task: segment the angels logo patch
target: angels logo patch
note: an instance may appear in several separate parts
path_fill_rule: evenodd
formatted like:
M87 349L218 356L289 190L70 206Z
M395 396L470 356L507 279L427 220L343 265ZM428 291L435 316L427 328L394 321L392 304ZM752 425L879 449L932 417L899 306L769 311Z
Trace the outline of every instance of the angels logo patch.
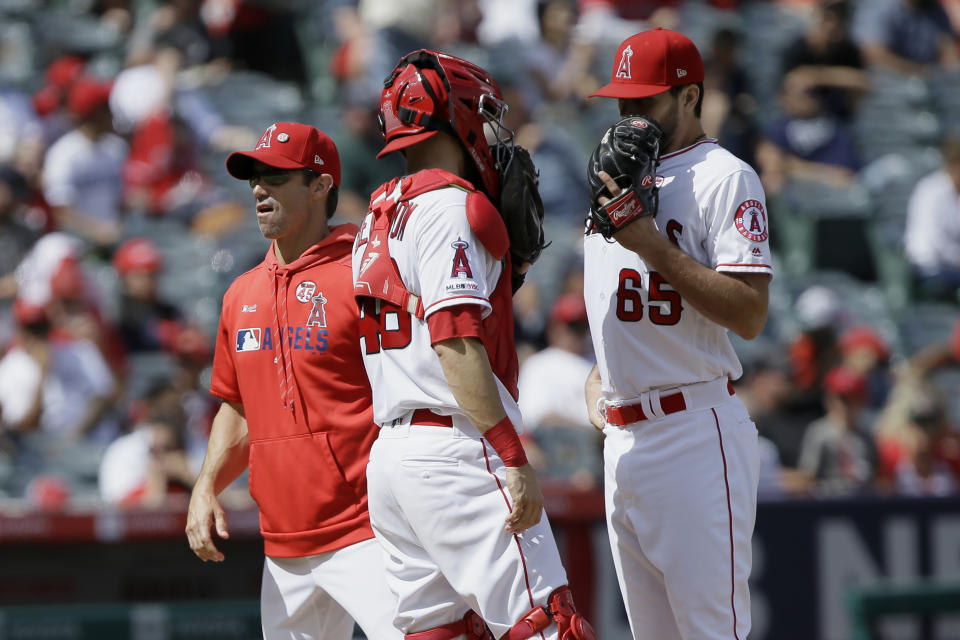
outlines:
M311 303L316 292L317 286L315 282L307 280L309 281L304 281L298 284L295 295L298 301L305 303Z
M453 265L450 277L455 278L459 277L464 278L472 278L472 272L466 252L469 247L468 243L459 238L450 245L456 250L453 261Z
M453 294L476 293L480 290L479 284L473 280L472 271L466 251L469 247L468 243L459 238L455 242L451 243L451 247L455 249L455 254L453 260L452 268L444 287L445 294Z
M756 242L762 242L768 239L768 232L767 217L762 203L759 200L749 199L740 204L735 213L735 225L740 234L749 240Z

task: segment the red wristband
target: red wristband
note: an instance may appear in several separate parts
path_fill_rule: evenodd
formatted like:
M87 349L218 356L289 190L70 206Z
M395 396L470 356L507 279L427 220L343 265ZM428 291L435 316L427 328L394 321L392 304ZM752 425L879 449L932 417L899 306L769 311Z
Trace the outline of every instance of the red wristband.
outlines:
M490 444L507 467L520 467L528 463L521 442L508 416L504 417L501 421L484 432L483 436Z

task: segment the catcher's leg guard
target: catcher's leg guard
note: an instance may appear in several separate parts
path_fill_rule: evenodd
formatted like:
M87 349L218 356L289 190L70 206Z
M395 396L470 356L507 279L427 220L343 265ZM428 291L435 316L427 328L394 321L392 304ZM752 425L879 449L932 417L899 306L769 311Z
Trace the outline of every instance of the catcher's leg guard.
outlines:
M539 606L531 610L504 635L500 640L524 640L545 629L555 621L558 627L558 640L598 640L592 627L584 617L577 613L569 587L565 585L554 590L548 598L547 607Z
M474 610L469 610L461 620L421 632L405 634L405 640L449 640L464 635L470 640L495 640L482 619Z

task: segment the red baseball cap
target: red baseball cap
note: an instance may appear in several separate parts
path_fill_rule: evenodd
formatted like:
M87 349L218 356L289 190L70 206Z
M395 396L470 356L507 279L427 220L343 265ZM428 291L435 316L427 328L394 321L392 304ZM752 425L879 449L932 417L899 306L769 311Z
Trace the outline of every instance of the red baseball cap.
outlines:
M582 296L571 293L566 293L558 297L552 306L548 319L550 324L569 324L578 322L583 323L588 323L587 310Z
M89 117L100 108L107 106L112 86L112 82L90 77L84 77L76 80L70 89L67 100L67 109L74 117L82 120Z
M634 98L644 98L662 93L672 87L701 82L704 78L704 66L698 49L690 39L675 31L659 28L636 34L625 40L618 49L609 83L593 93L589 97Z
M826 376L823 383L824 389L829 392L844 398L860 402L865 402L867 395L867 386L865 376L841 365L830 370Z
M144 271L154 273L160 271L163 267L163 256L155 244L147 238L136 237L128 240L119 247L113 257L113 264L116 271L122 275L133 271Z
M226 168L233 177L243 180L249 179L254 174L253 167L255 162L260 162L267 166L279 169L309 169L331 175L335 186L339 187L341 175L340 160L336 146L329 136L312 126L298 123L286 122L276 122L268 127L261 136L253 151L247 152L234 152L226 159Z
M838 346L842 354L847 355L861 348L869 349L880 359L885 360L890 357L889 347L885 341L873 328L863 325L858 325L850 328L839 337Z

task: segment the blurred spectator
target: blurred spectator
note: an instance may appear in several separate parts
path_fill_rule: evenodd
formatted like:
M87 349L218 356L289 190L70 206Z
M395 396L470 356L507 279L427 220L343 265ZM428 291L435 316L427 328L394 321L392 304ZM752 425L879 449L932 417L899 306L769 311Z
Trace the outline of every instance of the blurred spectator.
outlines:
M185 416L184 429L185 446L191 467L195 473L199 473L203 460L213 419L221 404L208 391L208 383L213 355L210 338L196 327L188 326L181 329L174 339L172 350L175 360L175 369L171 378L171 389L175 396L178 406Z
M39 119L43 134L43 145L41 152L71 129L73 124L67 111L67 102L74 83L83 77L86 70L87 62L83 57L72 55L63 55L50 62L44 73L45 84L33 94L32 100L33 108Z
M574 41L572 35L577 19L576 0L543 0L537 3L537 18L540 35L539 39L528 45L525 54L525 75L533 80L525 97L533 111L544 101L551 104L570 100L581 102L601 84L590 73L591 50L581 42ZM531 95L534 88L538 91L536 96ZM513 101L507 101L513 107Z
M40 235L41 230L35 226L35 220L32 220L26 200L27 187L23 177L13 169L0 165L0 301L12 298L17 293L17 282L14 274L15 270Z
M111 83L92 78L81 78L72 85L66 105L77 126L56 141L47 151L44 158L43 176L44 196L51 207L58 226L98 246L108 246L119 240L123 213L121 204L122 190L122 167L128 152L127 143L113 132L112 118L108 105Z
M893 382L890 366L890 347L879 333L868 325L856 325L845 330L839 337L838 346L843 366L848 369L864 377L867 391L865 406L868 412L877 411L885 405Z
M122 507L160 507L167 503L173 495L187 496L196 475L190 470L184 444L184 436L180 416L152 412L145 421L137 424L131 432L114 440L105 451L100 466L98 476L100 493L105 503Z
M762 180L768 196L784 193L788 187L794 187L796 192L794 197L800 199L807 195L809 189L824 186L842 189L851 187L860 164L852 131L847 123L825 109L814 88L806 84L802 76L786 75L781 84L779 98L782 115L773 121L764 133L756 154Z
M483 46L492 47L510 41L522 43L529 43L534 41L539 35L536 15L538 6L542 0L486 0L479 3L482 18L478 28L478 39Z
M0 410L8 427L19 432L39 431L66 444L89 438L98 442L108 442L116 433L116 422L109 411L116 396L116 383L107 364L94 344L84 339L53 339L51 321L45 309L30 304L19 298L15 302L15 316L20 329L18 342L0 359Z
M960 433L952 425L945 405L934 387L921 379L907 376L897 387L878 424L876 437L880 460L880 477L897 493L905 495L946 495L960 489Z
M960 137L955 136L946 140L942 146L943 163L941 168L921 179L914 188L908 203L905 236L905 249L913 270L919 296L957 301L960 290Z
M526 426L533 431L540 425L584 427L591 429L586 407L584 385L593 365L585 303L582 297L571 294L563 294L555 301L550 312L546 329L547 347L527 358L520 369L518 388L520 393L519 402Z
M788 348L792 371L792 380L798 391L810 398L810 403L818 408L822 405L820 393L826 373L841 361L837 344L838 332L843 330L843 325L846 321L844 302L834 290L824 285L814 285L805 289L797 298L794 305L794 312L800 324L801 331L791 342Z
M752 165L755 151L757 132L755 122L757 105L752 93L749 76L738 58L741 39L740 33L728 28L719 28L713 35L711 52L704 60L706 70L704 84L704 95L702 107L702 121L706 135L718 138L723 146Z
M213 35L224 32L229 46L229 57L237 67L265 73L278 79L306 85L307 75L303 52L297 32L296 15L281 3L267 3L250 0L226 0L218 3L207 3L203 10L216 4L222 11L215 28L211 23L215 20L211 15L206 22ZM419 14L417 18L423 22L429 22L429 14ZM391 2L384 5L403 4L398 2Z
M761 459L760 493L768 497L802 494L809 488L810 480L808 475L794 469L804 429L811 420L810 414L795 411L793 407L795 392L790 376L791 372L789 360L777 350L772 349L750 361L745 361L744 373L734 384L738 396L744 404L757 427L760 439Z
M68 257L62 260L51 278L51 298L47 305L47 312L56 338L68 340L87 340L96 346L114 374L123 383L122 375L126 365L126 349L121 336L114 325L103 314L99 297L91 285L92 281L76 258Z
M577 27L577 38L598 45L616 43L636 33L651 28L660 27L676 29L678 24L677 8L683 4L683 0L579 0L580 18Z
M204 64L214 59L228 56L229 52L226 39L213 35L204 20L202 12L204 3L202 0L165 0L155 5L149 13L138 20L127 44L128 52L125 66L135 66L149 62L157 49L168 48L177 50L183 57L183 66L189 68Z
M509 107L503 123L515 133L515 142L529 151L539 173L539 190L549 221L545 224L559 223L572 234L580 234L589 196L580 144L568 128L548 119L535 119L530 108L529 93L517 86L505 85L503 89L505 99Z
M782 74L802 86L813 88L821 100L827 111L848 120L853 115L858 99L869 89L869 81L860 51L849 32L849 25L852 9L848 0L821 0L805 33L787 47L782 57Z
M148 239L139 237L127 240L118 248L113 257L113 266L120 279L119 295L120 293L118 327L126 348L130 352L154 351L172 347L182 319L182 314L176 306L160 298L158 288L158 278L163 269L163 257L156 245Z
M340 152L342 178L336 215L338 219L360 223L368 210L370 194L378 187L392 177L403 173L401 154L390 154L380 159L375 158L383 145L377 118L378 101L373 97L366 99L359 95L349 95L339 117L343 131L337 138L337 147Z
M824 401L825 415L808 426L804 435L798 465L799 469L808 474L815 484L814 491L820 495L831 495L855 493L869 488L874 480L877 463L877 456L873 439L865 430L861 420L861 413L865 403L867 391L865 378L861 374L842 367L834 367L824 379Z
M35 111L27 94L13 87L6 87L0 84L0 167L9 168L16 171L31 183L35 183L35 179L39 172L46 144L43 127Z
M83 244L79 239L62 232L52 232L41 236L23 258L15 272L18 294L27 302L34 306L45 308L53 297L52 286L53 278L65 259L78 259L81 255Z
M853 32L864 58L869 65L889 68L902 73L921 74L931 65L954 66L958 61L956 36L947 14L937 0L871 0L860 4L854 18Z

